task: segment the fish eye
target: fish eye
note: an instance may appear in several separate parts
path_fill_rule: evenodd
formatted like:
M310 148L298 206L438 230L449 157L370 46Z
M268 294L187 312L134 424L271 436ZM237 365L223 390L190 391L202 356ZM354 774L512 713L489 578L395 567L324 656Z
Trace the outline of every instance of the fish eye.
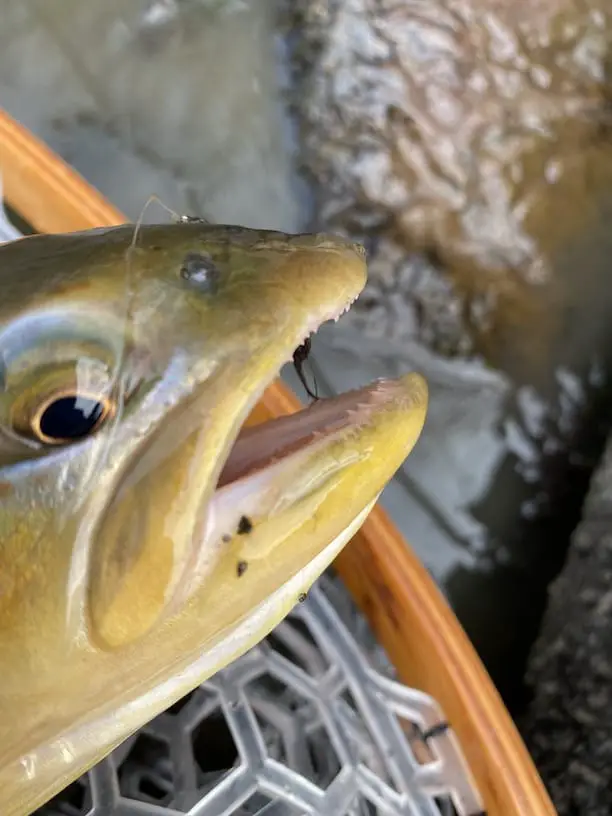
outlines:
M38 441L50 445L58 445L80 440L88 436L98 429L113 412L113 404L108 398L92 394L84 394L71 391L54 393L42 403L32 415L30 423L31 433Z

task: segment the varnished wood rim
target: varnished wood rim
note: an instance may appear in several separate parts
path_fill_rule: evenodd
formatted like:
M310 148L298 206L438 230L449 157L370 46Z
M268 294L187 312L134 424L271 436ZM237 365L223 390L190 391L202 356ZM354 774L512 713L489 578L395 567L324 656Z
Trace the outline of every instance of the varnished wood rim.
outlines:
M522 741L491 680L463 630L435 584L382 508L378 506L334 564L405 682L432 695L442 707L459 740L484 801L488 816L553 816L556 812ZM64 232L125 223L126 217L26 129L0 110L0 174L7 202L39 232ZM254 413L259 420L295 411L300 403L279 381L268 389Z

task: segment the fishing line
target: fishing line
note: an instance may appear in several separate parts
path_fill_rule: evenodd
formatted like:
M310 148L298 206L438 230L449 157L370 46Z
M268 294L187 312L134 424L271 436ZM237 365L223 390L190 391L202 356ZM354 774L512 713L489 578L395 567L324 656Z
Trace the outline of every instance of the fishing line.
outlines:
M109 383L109 394L116 390L116 409L110 425L108 434L98 456L92 458L90 472L85 480L87 484L106 465L109 452L112 448L125 406L126 379L124 375L125 369L128 333L133 325L133 305L136 292L133 283L134 271L132 257L137 248L137 242L146 212L152 203L157 203L164 209L173 216L180 217L176 213L164 204L154 193L146 201L134 225L134 229L130 243L125 253L125 313L122 320L123 330L115 364ZM84 495L88 494L86 489Z
M87 482L103 468L107 461L108 455L113 445L125 405L125 395L127 388L127 378L124 373L126 359L128 333L132 328L134 319L133 308L136 291L134 284L134 267L132 261L132 257L137 248L137 243L146 212L153 203L157 203L165 212L169 214L175 223L187 223L194 220L203 221L204 219L181 215L165 204L156 194L152 194L147 199L135 223L132 237L125 254L126 271L125 280L125 313L123 319L123 334L116 361L109 385L110 394L116 389L116 409L104 445L101 449L99 456L93 458L90 472L85 480Z

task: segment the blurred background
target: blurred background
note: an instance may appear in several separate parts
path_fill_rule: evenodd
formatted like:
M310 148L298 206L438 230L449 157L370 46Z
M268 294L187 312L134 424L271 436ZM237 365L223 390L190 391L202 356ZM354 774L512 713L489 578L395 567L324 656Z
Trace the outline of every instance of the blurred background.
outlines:
M397 524L445 592L515 717L526 705L525 663L543 614L548 585L560 569L609 428L612 289L608 282L611 250L612 114L609 86L609 6L604 0L397 2L388 0L33 0L0 0L0 104L40 137L133 220L153 194L174 211L217 221L290 231L329 229L364 241L370 255L370 282L352 312L314 338L311 370L321 394L343 391L377 377L418 369L427 376L432 406L421 442L382 498ZM145 221L168 221L168 212L154 202L145 212ZM286 380L306 399L291 369Z

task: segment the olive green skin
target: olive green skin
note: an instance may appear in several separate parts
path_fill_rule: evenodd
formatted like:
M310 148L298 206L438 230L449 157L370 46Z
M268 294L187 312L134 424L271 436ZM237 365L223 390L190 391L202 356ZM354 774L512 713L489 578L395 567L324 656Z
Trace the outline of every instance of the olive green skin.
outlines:
M228 527L213 534L219 475L241 426L264 389L311 331L349 306L365 284L366 266L362 248L331 236L283 234L186 222L160 226L122 227L58 236L34 236L0 247L0 631L0 812L5 816L27 814L91 766L145 722L264 637L282 619L360 525L378 495L417 440L424 421L428 391L420 376L410 375L377 391L356 421L281 460L251 484L222 511ZM84 394L96 399L103 408L99 423L83 439L72 441L45 435L45 407L64 396ZM247 512L252 527L246 536L238 533L239 520Z

